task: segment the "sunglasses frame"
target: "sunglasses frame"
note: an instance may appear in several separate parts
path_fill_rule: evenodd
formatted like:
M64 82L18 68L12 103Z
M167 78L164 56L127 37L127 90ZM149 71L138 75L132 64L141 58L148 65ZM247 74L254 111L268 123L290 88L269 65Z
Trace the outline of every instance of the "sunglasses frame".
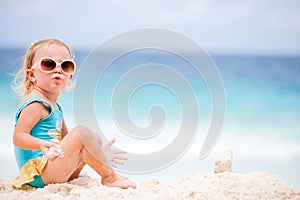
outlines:
M75 73L76 69L76 64L73 60L69 59L63 60L62 62L58 62L54 59L49 57L44 57L42 58L37 62L33 65L32 65L31 69L38 68L42 71L46 73L50 73L54 71L59 65L60 67L61 68L63 73L69 75L73 75ZM42 69L41 64L44 59L48 59L55 62L56 66L51 70L49 71ZM62 66L61 65L65 62L72 62L74 64L74 68L73 72L69 73L71 72L65 72Z

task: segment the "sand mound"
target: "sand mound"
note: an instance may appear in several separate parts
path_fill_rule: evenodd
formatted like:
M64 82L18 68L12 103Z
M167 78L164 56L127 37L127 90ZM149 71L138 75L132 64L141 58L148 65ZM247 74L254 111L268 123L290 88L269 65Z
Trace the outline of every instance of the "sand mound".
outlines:
M13 188L10 183L10 179L0 178L0 199L16 199L20 200L25 199L37 200L44 199L56 199L54 200L66 199L132 199L136 200L141 199L237 199L300 199L300 191L287 183L277 176L266 172L254 172L246 174L242 174L229 172L219 173L214 173L210 172L202 173L197 172L188 177L184 177L175 184L171 185L164 185L157 179L144 182L139 185L137 189L127 189L111 188L101 185L100 179L84 177L75 180L69 183L59 184L51 184L42 189L37 189L27 186L19 190Z

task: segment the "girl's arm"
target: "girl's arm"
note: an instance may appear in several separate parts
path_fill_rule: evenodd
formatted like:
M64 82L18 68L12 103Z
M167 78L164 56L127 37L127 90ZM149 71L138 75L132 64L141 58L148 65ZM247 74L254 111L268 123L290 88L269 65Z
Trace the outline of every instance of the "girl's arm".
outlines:
M26 149L29 150L38 150L42 149L45 154L45 151L52 146L56 146L50 142L39 139L34 137L30 135L30 133L32 129L39 120L49 115L49 111L46 110L43 104L38 102L34 102L24 108L21 113L20 113L18 122L16 125L15 130L13 135L13 139L14 145L20 148Z
M68 131L64 118L63 117L62 124L62 136L61 134L62 138L62 139L67 135Z

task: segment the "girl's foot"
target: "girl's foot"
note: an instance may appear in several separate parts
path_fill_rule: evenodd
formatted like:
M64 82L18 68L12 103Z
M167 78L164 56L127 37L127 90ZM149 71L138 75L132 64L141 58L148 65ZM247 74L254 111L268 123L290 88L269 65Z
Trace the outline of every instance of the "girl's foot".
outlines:
M113 180L102 179L102 184L108 187L118 187L124 189L130 188L130 187L134 189L136 188L136 184L132 181L128 179L128 178L118 174L114 174L114 176Z

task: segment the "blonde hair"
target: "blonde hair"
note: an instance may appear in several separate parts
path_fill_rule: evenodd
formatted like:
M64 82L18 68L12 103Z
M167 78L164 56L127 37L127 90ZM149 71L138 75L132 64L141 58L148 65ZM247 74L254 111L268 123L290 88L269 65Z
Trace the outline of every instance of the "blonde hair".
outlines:
M21 69L15 74L14 80L12 86L13 90L17 93L21 95L23 95L27 94L31 92L34 86L34 85L26 75L26 70L31 68L33 64L32 62L35 55L38 50L42 47L46 45L56 44L59 45L64 46L68 51L70 55L70 58L74 58L71 50L69 46L63 42L57 39L44 39L31 44L24 57L23 65Z

